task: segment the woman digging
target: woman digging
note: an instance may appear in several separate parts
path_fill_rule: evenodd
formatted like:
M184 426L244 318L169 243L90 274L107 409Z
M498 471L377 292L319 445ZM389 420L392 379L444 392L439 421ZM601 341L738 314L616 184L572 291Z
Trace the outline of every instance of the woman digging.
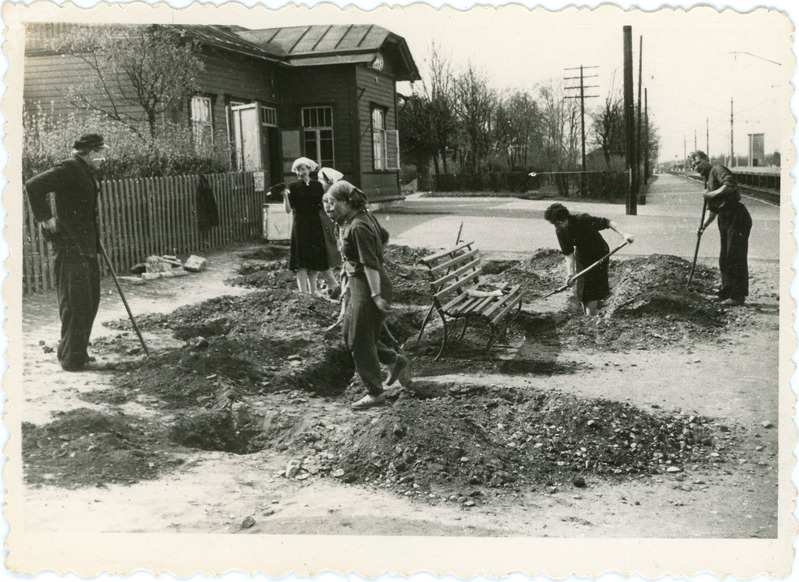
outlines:
M602 258L609 253L609 247L599 231L609 228L619 234L627 243L632 244L635 238L631 235L622 233L612 220L583 213L579 214L571 214L565 206L559 203L554 203L545 210L545 219L555 226L558 240L562 251L566 259L566 285L570 284L574 275ZM586 315L595 316L597 312L598 302L609 295L608 268L610 258L606 259L577 280L576 294Z

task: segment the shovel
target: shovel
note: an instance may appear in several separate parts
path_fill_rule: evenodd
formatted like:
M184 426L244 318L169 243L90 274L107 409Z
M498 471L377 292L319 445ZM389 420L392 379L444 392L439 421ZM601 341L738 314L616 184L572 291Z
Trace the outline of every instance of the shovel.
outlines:
M149 351L139 330L134 317L126 299L109 258L102 242L98 241L102 256L111 274L115 284L131 322L133 328L138 337L139 340L146 355L149 357Z
M703 206L702 214L700 221L700 229L697 233L697 240L691 269L687 283L686 288L690 287L694 274L696 266L698 255L701 239L701 229L704 224L707 208L707 200L705 200Z
M566 290L571 287L576 280L590 271L629 243L626 241L615 248L593 263L589 266L570 278L568 283L543 296L537 298L538 301Z

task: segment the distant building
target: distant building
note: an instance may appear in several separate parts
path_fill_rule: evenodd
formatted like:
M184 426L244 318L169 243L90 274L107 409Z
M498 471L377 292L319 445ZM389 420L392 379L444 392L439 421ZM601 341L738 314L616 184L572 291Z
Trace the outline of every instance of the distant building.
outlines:
M264 170L267 184L294 178L289 169L293 160L303 155L341 171L349 181L365 190L375 202L400 198L396 82L421 79L405 39L381 27L372 25L327 25L251 30L240 27L201 25L175 25L171 27L199 42L205 67L197 94L174 115L189 124L201 139L227 140L235 150L232 170ZM83 64L76 56L52 50L52 39L89 25L62 23L28 24L26 40L24 98L27 105L38 104L55 116L76 112L65 96L65 87L81 76Z

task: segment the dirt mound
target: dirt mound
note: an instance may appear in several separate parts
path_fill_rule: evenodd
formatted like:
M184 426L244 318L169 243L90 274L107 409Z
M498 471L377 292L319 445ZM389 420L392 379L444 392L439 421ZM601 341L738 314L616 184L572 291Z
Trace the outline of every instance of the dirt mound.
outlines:
M730 432L721 432L709 419L678 414L652 414L622 403L600 400L588 400L542 390L521 390L505 387L436 385L419 387L420 394L401 396L391 408L361 423L347 447L341 464L347 481L366 481L402 490L465 491L474 486L508 487L571 483L575 477L590 478L681 472L687 464L724 463L722 438L730 438Z
M386 269L395 289L394 304L422 305L430 302L429 281L426 268L419 264L419 260L425 256L429 255L432 251L404 246L388 245L385 250ZM241 256L250 259L237 268L239 276L229 279L226 284L250 288L291 290L295 288L295 275L289 268L289 261L280 255L281 249L267 248Z
M620 265L621 272L614 284L611 295L605 302L604 311L607 317L616 315L633 316L644 314L649 314L698 321L711 325L719 325L721 321L721 313L708 296L714 276L707 268L700 268L695 272L691 287L687 288L687 280L690 273L691 263L683 259L669 255L652 255L645 257L630 259Z
M80 409L63 413L60 418L46 425L38 426L22 422L22 451L26 466L25 477L27 482L33 484L55 484L67 487L92 485L101 486L107 483L133 483L143 479L152 479L181 461L167 457L156 450L158 441L157 430L145 419L124 415L109 415L86 409Z

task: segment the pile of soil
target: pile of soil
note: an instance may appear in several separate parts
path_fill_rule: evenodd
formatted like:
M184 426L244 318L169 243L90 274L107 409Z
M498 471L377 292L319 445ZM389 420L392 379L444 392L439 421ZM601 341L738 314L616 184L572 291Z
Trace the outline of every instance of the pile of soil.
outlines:
M136 373L125 376L119 386L124 390L142 391L162 399L173 407L191 406L219 400L217 392L223 387L251 394L300 387L321 395L340 394L352 378L354 367L337 331L324 331L338 317L339 305L325 300L279 289L272 291L257 291L241 297L224 296L178 309L170 314L142 317L139 326L142 331L171 331L175 337L186 342L182 347L154 354ZM115 324L124 328L129 324L122 319Z
M172 346L155 351L142 367L115 376L115 388L81 394L90 403L115 407L131 401L148 407L153 421L113 412L75 411L45 426L24 426L23 449L28 482L70 486L153 478L173 465L188 448L248 453L268 449L295 456L287 476L340 478L348 482L377 483L407 496L475 502L468 491L483 487L498 491L521 487L553 487L599 479L682 472L686 466L724 463L727 440L735 438L728 427L716 427L711 419L640 410L618 402L582 399L542 389L416 381L413 387L391 395L392 405L367 414L350 411L350 403L365 393L337 329L325 330L338 316L340 304L297 293L285 260L285 248L266 247L244 262L238 282L258 274L257 290L243 296L221 296L165 314L150 314L136 318L143 333L174 337ZM541 250L525 261L485 261L486 282L502 280L523 285L529 296L524 312L507 336L511 347L533 343L539 361L511 358L492 362L484 353L485 332L478 326L453 345L441 361L433 361L441 331L433 320L419 344L413 341L430 304L427 270L418 262L429 250L388 246L386 256L398 299L389 319L389 329L413 357L415 374L430 377L486 370L514 375L525 373L537 377L571 372L586 364L565 362L559 353L567 347L611 351L633 347L656 348L659 342L697 340L720 333L728 319L709 299L714 274L698 267L693 291L685 292L689 263L662 255L611 263L612 290L601 317L590 321L569 308L537 313L535 299L562 284L563 258L557 250ZM127 319L105 324L124 332L96 344L95 349L127 353L139 345Z
M157 434L158 428L150 420L122 415L111 415L83 408L64 413L56 420L44 426L36 426L26 422L22 422L22 451L25 464L25 477L27 482L33 484L54 484L65 487L92 486L102 486L108 483L133 483L143 479L154 479L163 472L182 463L181 459L165 455L158 450L163 439Z
M415 249L407 246L387 245L384 255L386 271L395 287L394 304L409 304L413 305L430 304L428 270L419 263L420 259L432 253L428 249ZM289 269L288 248L266 244L263 248L240 255L248 260L237 268L238 276L226 281L229 285L263 289L267 288L271 289L278 288L289 290L296 286L294 273Z
M505 488L575 485L579 487L599 478L682 472L688 466L712 465L727 462L724 452L733 437L729 427L717 427L710 419L679 414L650 413L626 404L604 400L583 399L545 390L461 385L437 385L426 395L406 392L385 412L362 423L356 430L341 463L345 481L376 483L406 493L416 494L431 491L445 497L478 486Z

